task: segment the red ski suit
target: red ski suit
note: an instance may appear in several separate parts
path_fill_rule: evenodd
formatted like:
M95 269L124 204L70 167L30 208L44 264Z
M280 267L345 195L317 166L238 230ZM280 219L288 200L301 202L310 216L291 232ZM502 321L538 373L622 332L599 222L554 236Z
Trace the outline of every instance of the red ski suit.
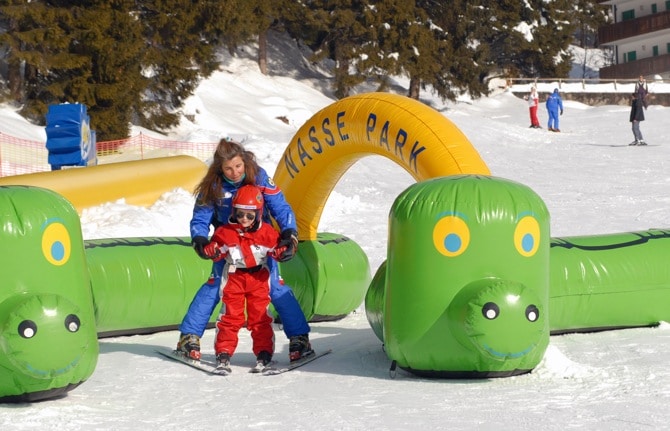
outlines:
M537 114L539 103L539 98L536 93L532 93L528 96L529 114L530 114L531 126L540 127L540 124L538 119Z
M269 292L270 290L269 271L266 264L268 253L278 244L280 234L270 225L262 222L257 231L244 231L240 224L231 223L217 227L210 242L216 242L225 256L226 261L221 279L221 295L223 306L216 324L216 332L215 351L217 355L223 352L233 355L238 343L238 333L245 322L245 302L246 300L247 328L251 333L254 355L264 351L274 354L274 334L272 326L272 318L268 311L270 300Z

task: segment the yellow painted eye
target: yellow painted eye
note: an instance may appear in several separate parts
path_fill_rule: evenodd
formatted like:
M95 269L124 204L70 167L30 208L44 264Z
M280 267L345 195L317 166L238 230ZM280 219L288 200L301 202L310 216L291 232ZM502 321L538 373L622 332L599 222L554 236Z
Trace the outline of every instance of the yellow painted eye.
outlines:
M59 266L65 264L69 259L71 251L71 241L69 233L66 227L61 222L53 222L44 229L42 237L42 251L47 261L54 265Z
M537 252L540 242L540 228L539 224L535 218L531 216L522 217L517 224L514 234L514 244L517 251L524 257L531 257Z
M461 217L450 215L440 219L436 224L433 230L433 239L434 247L443 255L449 257L455 257L463 253L468 247L470 240L470 230L466 223Z

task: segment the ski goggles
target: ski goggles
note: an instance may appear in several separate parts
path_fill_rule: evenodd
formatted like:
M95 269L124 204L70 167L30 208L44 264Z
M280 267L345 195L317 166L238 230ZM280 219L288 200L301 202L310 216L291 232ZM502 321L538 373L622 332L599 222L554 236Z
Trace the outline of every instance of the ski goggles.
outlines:
M235 218L239 220L240 219L246 218L247 220L252 221L256 218L256 216L255 212L248 212L236 211L235 214Z

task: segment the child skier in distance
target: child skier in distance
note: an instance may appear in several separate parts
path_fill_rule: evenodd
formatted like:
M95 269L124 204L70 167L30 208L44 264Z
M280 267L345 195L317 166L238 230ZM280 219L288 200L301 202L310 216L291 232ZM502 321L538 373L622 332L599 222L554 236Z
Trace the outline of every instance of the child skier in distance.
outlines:
M539 104L539 97L536 88L533 86L530 91L530 93L528 96L524 96L524 99L528 102L530 118L531 122L530 128L541 128L537 115L537 112Z
M264 201L262 192L255 185L245 185L239 188L232 201L232 213L228 224L221 225L215 231L209 244L204 247L204 254L216 261L226 259L221 280L221 295L223 306L216 324L216 335L215 348L217 363L217 370L225 374L230 372L230 360L236 349L238 342L238 332L245 323L245 302L247 329L251 332L253 351L257 358L257 369L261 369L270 363L274 350L274 334L272 326L272 318L267 310L270 303L270 273L267 263L268 257L277 258L283 253L285 247L276 247L280 240L280 235L271 225L262 221Z

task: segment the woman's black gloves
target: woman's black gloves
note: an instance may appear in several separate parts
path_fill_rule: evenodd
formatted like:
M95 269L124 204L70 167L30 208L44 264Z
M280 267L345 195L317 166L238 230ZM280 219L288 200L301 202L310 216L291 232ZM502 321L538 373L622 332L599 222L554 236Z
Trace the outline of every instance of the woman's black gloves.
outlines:
M204 247L210 243L207 237L201 236L197 236L192 239L192 245L196 253L203 259L212 259L204 252Z
M281 232L279 242L276 248L287 247L280 255L277 259L280 262L285 262L293 258L297 252L298 244L298 235L296 230L292 229L286 229Z

